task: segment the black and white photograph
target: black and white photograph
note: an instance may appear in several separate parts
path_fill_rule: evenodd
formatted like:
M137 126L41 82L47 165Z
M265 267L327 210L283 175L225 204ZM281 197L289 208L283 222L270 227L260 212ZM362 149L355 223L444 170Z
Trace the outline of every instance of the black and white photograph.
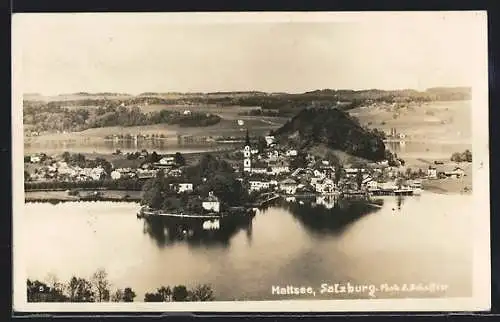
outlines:
M476 311L490 309L490 266L487 14L481 11L429 12L69 13L19 13L12 17L13 101L12 107L13 177L13 307L15 311L77 312L112 311L242 311L246 312L311 311Z

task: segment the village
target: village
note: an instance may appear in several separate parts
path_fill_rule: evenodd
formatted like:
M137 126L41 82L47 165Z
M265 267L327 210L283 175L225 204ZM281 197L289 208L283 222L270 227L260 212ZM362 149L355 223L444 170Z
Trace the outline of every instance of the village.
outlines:
M268 193L272 192L288 196L313 194L320 195L337 194L345 196L354 195L383 195L390 194L419 195L422 190L422 181L430 181L445 178L459 179L466 174L458 164L453 167L443 165L443 161L436 161L425 169L411 169L400 164L396 166L389 166L388 161L368 162L361 164L335 164L330 160L321 159L309 154L303 156L295 149L281 146L275 142L275 136L264 136L265 144L258 147L250 142L247 131L247 138L242 149L235 151L238 159L230 161L240 180L250 193ZM163 156L143 150L134 154L136 159L135 166L127 167L118 167L104 159L88 160L81 156L75 158L68 155L51 156L41 153L25 157L25 182L31 183L30 187L43 187L43 183L72 183L93 182L97 184L101 182L132 180L147 180L155 177L160 169L167 177L176 178L175 188L178 193L193 192L196 188L192 182L182 182L185 162L180 154Z

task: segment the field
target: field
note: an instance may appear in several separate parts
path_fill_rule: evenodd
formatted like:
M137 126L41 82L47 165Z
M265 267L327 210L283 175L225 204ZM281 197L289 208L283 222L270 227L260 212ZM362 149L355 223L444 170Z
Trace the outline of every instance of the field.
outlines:
M25 142L32 143L52 141L87 140L102 140L104 137L114 135L136 135L140 134L149 135L162 135L166 137L170 143L177 141L177 135L210 136L242 136L247 127L253 135L259 135L266 134L271 130L278 128L288 120L285 118L271 117L257 116L259 117L237 116L238 110L234 111L227 110L219 114L223 119L217 124L205 127L181 127L177 125L173 125L159 124L143 126L94 128L85 130L80 132L56 133L43 134L36 137L25 138ZM241 126L237 120L241 120L244 122Z
M199 112L217 114L224 118L230 117L233 119L241 112L247 112L261 108L257 106L252 107L235 105L233 106L222 106L214 104L199 104L193 105L177 104L173 105L169 104L152 104L150 105L141 105L140 108L143 112L154 112L163 110L167 110L181 112L188 110L192 112Z
M422 185L425 190L429 190L438 193L472 193L472 164L460 165L460 166L463 170L464 168L465 176L457 179L453 178L448 178L431 180L427 180L423 181Z
M129 99L133 97L132 95L122 94L124 95L93 95L95 94L90 95L68 94L64 94L52 96L45 96L34 94L26 94L22 99L27 100L35 101L35 100L47 102L62 101L70 101L87 99L98 100L102 99L111 100L116 100Z
M406 135L406 139L410 141L435 142L441 142L445 143L449 142L467 144L471 142L471 110L470 101L457 101L455 102L440 102L424 103L420 104L416 103L407 104L401 108L393 107L387 104L370 107L362 107L351 110L350 114L358 118L362 124L389 132L391 128L395 128L398 133L402 133Z

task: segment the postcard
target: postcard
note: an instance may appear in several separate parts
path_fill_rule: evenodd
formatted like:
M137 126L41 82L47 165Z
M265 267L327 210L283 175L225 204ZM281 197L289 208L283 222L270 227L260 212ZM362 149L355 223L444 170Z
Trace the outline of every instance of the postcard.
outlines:
M487 23L486 11L435 12L101 13L17 14L13 15L13 136L13 310L17 312L253 312L478 311L490 309L490 264Z

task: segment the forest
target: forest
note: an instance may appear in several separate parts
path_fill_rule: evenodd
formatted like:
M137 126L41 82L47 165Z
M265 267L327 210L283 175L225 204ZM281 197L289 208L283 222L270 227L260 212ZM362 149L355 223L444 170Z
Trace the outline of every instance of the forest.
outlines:
M288 122L274 132L274 133L282 143L298 146L299 150L305 149L323 144L329 148L343 151L351 155L374 161L380 161L387 158L387 154L385 145L383 141L384 135L381 131L375 130L370 130L362 127L357 119L341 109L305 109L300 112Z
M30 125L31 130L41 132L46 131L50 132L55 131L81 131L92 128L96 128L118 126L139 126L159 124L177 125L181 127L201 127L213 125L219 123L221 119L218 115L193 112L186 115L178 111L164 110L144 113L139 107L128 108L123 106L112 106L92 108L81 107L74 109L70 109L66 107L54 106L51 103L39 105L30 102L25 105L23 112L23 121L25 125Z

